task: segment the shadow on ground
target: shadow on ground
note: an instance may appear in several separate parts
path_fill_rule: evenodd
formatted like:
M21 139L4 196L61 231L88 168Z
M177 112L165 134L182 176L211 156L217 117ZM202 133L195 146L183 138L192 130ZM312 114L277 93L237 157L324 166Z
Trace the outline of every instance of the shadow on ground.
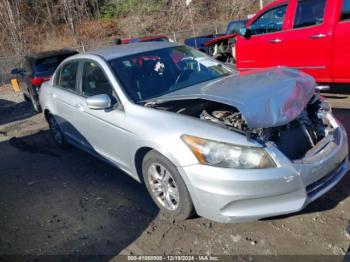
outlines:
M0 143L1 158L0 163L0 254L55 254L104 255L108 258L117 254L142 234L159 212L152 202L143 186L130 178L121 171L77 149L62 150L57 148L50 137L49 132L47 131L21 138L13 138L9 141Z
M0 118L0 125L4 125L16 121L23 120L32 116L35 114L31 102L29 102L23 101L18 103L14 103L14 102L2 99L0 99L0 107L1 111Z
M332 85L326 84L327 85L330 87L330 90L326 91L322 91L322 94L325 95L330 94L328 95L334 94L338 94L349 95L350 93L350 85L348 84L330 84Z

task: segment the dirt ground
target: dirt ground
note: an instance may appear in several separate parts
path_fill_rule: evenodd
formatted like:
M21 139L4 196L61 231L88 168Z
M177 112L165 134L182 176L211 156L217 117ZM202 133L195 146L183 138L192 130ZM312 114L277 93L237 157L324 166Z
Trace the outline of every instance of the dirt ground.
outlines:
M46 124L41 114L35 116L30 103L24 102L21 95L13 93L7 85L0 88L0 255L22 254L39 255L79 254L88 255L106 255L107 260L119 254L142 254L203 255L207 254L224 255L228 254L241 255L345 255L349 248L350 236L345 230L350 223L350 173L334 189L299 213L246 224L223 224L212 222L201 217L182 222L177 222L163 216L154 205L143 186L135 182L121 171L75 148L63 150L57 148L51 138ZM333 106L336 115L350 132L350 92L344 94L337 91L325 94Z

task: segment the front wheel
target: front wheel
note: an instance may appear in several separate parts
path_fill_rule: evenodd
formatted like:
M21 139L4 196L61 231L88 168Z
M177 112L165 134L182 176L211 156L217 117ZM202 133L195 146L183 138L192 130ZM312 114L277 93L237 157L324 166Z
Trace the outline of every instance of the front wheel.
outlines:
M47 119L49 124L50 130L52 137L57 145L61 148L65 148L64 149L69 147L69 145L66 141L62 131L61 130L56 120L53 115L49 114Z
M185 184L175 165L173 164L166 158L157 152L152 150L144 157L142 168L143 178L148 191L156 205L165 213L181 220L184 220L193 216L195 212L192 200Z

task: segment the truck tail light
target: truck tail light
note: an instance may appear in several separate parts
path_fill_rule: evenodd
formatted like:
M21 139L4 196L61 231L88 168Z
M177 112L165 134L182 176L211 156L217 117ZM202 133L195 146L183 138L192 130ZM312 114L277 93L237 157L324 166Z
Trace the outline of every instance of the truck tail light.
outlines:
M43 82L50 80L51 77L50 76L48 77L35 77L31 79L31 81L32 85L36 87L40 87Z

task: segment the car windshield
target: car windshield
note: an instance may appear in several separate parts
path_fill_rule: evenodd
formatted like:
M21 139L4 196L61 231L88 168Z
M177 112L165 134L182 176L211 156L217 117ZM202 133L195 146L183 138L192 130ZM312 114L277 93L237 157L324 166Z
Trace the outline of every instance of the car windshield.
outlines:
M176 47L166 48L148 52L140 53L124 57L111 60L109 62L113 70L120 81L126 93L136 102L152 99L171 92L197 84L229 75L233 73L221 63L212 59L200 52L186 46L178 46Z

